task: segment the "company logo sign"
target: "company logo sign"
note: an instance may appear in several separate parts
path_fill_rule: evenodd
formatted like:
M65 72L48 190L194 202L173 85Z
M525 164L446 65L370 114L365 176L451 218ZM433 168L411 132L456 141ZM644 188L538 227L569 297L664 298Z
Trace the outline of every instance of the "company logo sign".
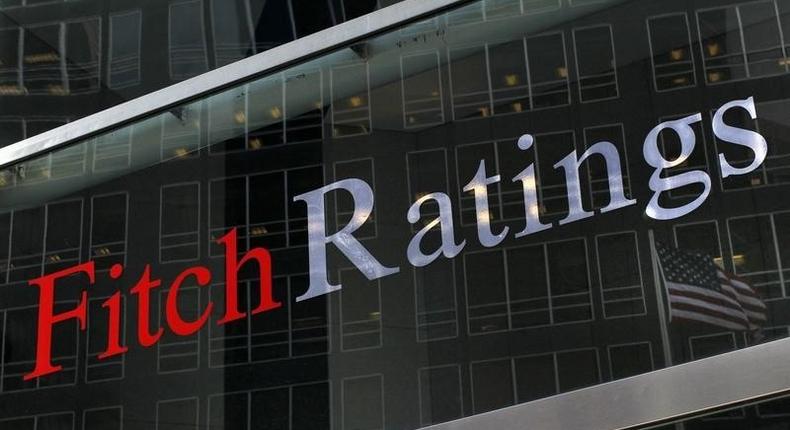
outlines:
M375 198L371 186L363 180L353 178L342 180L294 197L294 201L307 204L309 271L309 288L296 302L304 301L340 290L343 285L330 283L327 273L327 248L331 245L340 250L350 262L371 281L400 272L400 267L384 264L353 235L371 216ZM222 315L217 324L224 325L278 308L283 305L272 297L272 255L264 248L253 248L239 258L236 228L217 241L225 248L224 309L217 309L210 301L196 320L185 320L179 312L178 299L181 286L189 279L205 288L212 280L211 270L204 266L194 266L183 271L170 283L165 306L166 329L179 336L192 336L204 326L214 311ZM680 119L661 123L650 131L643 144L644 161L653 169L648 185L653 194L643 209L647 217L658 220L671 220L688 214L704 203L711 191L711 176L703 170L693 170L671 175L666 170L683 164L691 155L697 141L692 125L701 122L703 116L698 113ZM54 325L73 319L79 321L81 331L86 329L88 294L96 279L95 263L90 261L30 281L30 285L39 288L38 319L35 368L23 378L27 380L59 372L61 367L52 363L52 334ZM600 157L605 162L610 196L609 204L599 211L604 214L638 204L637 200L625 197L620 157L617 149L611 142L603 141L594 144L580 155L574 150L553 166L563 171L567 187L568 215L557 223L561 226L596 216L583 206L580 169L589 158ZM406 210L406 218L412 224L420 222L420 207L430 200L437 205L440 213L412 237L405 252L408 263L416 267L423 267L441 257L454 258L464 249L467 239L457 238L453 223L453 210L450 197L441 191L421 196ZM717 155L722 178L747 174L758 168L767 157L767 142L759 133L725 124L723 117L730 110L744 110L755 120L757 115L753 98L728 102L716 111L712 120L712 131L721 142L747 148L754 156L747 166L733 166L722 153ZM512 234L508 225L494 230L489 215L488 187L503 181L499 174L490 175L482 159L476 173L462 189L474 195L477 239L483 247L495 247ZM165 328L152 329L149 325L151 291L162 287L162 280L152 278L149 264L130 291L137 301L137 344L150 348L160 340ZM520 184L523 192L524 221L522 230L512 233L517 239L555 227L540 220L535 165L530 164L510 180ZM107 348L98 358L104 359L126 353L129 347L121 342L121 292L117 291L101 305L108 315ZM326 196L334 192L350 193L354 203L354 210L350 221L338 231L328 234L325 219ZM55 314L54 298L58 280L79 275L89 281L74 309ZM239 310L238 273L241 267L249 264L258 266L259 303L249 313ZM701 191L694 199L679 206L664 207L659 199L664 193L693 184L701 185ZM668 160L660 150L658 140L661 133L676 133L681 145L680 155ZM438 248L427 254L421 244L431 230L440 231L441 241ZM534 147L534 137L526 133L517 140L519 150L528 151ZM109 277L115 281L122 276L124 268L116 264L109 272Z

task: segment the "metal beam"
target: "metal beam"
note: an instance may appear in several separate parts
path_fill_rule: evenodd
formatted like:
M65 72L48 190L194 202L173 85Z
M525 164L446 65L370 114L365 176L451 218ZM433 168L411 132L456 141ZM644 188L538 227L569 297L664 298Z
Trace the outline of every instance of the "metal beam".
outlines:
M234 85L306 60L357 41L436 13L472 0L404 0L404 1L307 36L148 94L5 147L0 148L0 168L74 142L84 139L166 110L176 105L217 92Z
M790 390L790 338L751 347L584 389L424 428L432 430L471 430L486 429L509 430L629 429L680 419L688 416L764 398Z

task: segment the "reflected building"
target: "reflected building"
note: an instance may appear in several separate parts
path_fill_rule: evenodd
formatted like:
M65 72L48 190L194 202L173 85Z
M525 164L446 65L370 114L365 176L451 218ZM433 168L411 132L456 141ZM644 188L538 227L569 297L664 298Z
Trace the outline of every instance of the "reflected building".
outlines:
M790 3L781 0L682 2L579 0L480 0L400 27L76 143L8 167L0 178L0 193L6 201L0 219L0 274L3 322L0 427L18 429L416 429L508 407L787 337L790 323L786 277L790 276L790 206L782 196L787 187L786 128ZM114 8L85 1L58 2L50 7L69 14L58 22L3 28L0 73L3 102L0 106L1 137L7 145L131 98L228 64L373 10L377 2L281 2L180 0L167 3ZM280 308L230 324L217 325L218 311L196 336L180 337L168 331L151 349L137 346L137 299L128 290L148 266L163 283L153 296L149 327L163 329L169 281L196 264L224 274L225 249L217 240L236 228L240 256L257 247L268 248L274 262L273 291ZM735 331L700 322L671 320L665 327L658 313L665 298L649 235L668 245L702 253L752 286L768 307L768 322L757 331ZM401 267L396 275L370 280L335 247L328 247L329 279L343 290L300 302L309 285L307 207L293 197L349 177L364 180L376 196L374 210L353 236L385 265ZM690 215L662 223L644 215L652 171L641 156L644 139L657 124L699 112L704 120L694 124L695 146L684 162L667 170L666 175L706 171L712 182L709 199ZM96 261L97 281L90 290L86 331L73 320L55 327L53 361L64 369L53 376L23 382L35 360L36 295L28 280L90 260ZM466 241L461 255L416 268L405 259L410 239L442 211L434 201L421 207L416 224L405 216L411 203L434 191L446 193L452 203L456 242ZM571 152L582 153L600 141L610 142L620 156L624 195L639 204L603 214L612 197L606 163L592 157L579 169L582 203L596 217L560 226L570 211L568 177L555 166ZM737 166L748 166L755 154L716 137L710 125L715 111L726 102L754 96L758 119L738 110L727 111L725 123L761 133L770 145L765 163L747 175L721 178L718 153ZM788 402L776 400L686 422L686 429L743 429L787 425ZM488 215L494 235L509 229L503 243L487 248L478 241L475 194L463 191L483 161L487 174L502 177L488 187ZM181 288L178 309L185 320L196 320L208 304L225 309L224 278L216 275L205 288L194 282ZM109 323L101 303L121 288L127 354L102 361ZM517 239L526 219L522 183L511 179L534 164L540 221L553 228ZM325 209L328 231L339 231L354 217L356 203L351 193L329 193ZM239 270L239 304L249 312L260 302L259 268L250 263ZM695 184L662 194L661 203L669 208L688 204L703 191ZM73 309L84 285L70 279L57 292L56 309ZM667 160L680 157L679 136L663 132L658 145ZM33 5L16 0L5 17L33 15ZM424 251L437 249L443 242L436 229L424 238ZM526 132L534 136L533 147L522 151L515 142ZM167 49L151 49L152 41L167 28ZM107 275L114 263L125 267L120 282ZM55 97L48 117L32 114Z

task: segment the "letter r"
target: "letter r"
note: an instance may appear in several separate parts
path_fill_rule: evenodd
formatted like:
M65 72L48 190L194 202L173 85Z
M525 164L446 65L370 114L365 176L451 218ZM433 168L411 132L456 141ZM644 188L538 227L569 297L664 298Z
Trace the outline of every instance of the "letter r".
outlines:
M335 182L323 187L294 197L294 201L304 201L307 205L307 219L310 284L307 292L297 298L296 302L326 294L343 288L340 284L334 285L330 284L327 278L326 246L332 242L370 281L399 272L399 267L385 267L351 234L365 223L372 212L374 201L373 191L367 183L359 179L351 178ZM334 234L327 236L325 218L325 196L327 192L342 189L353 195L354 209L351 219L347 225Z
M80 323L80 327L82 331L86 330L87 296L87 291L82 292L78 306L71 310L58 314L54 314L54 292L56 280L80 273L87 273L91 286L95 281L95 266L93 260L85 263L34 279L29 282L30 285L39 287L39 306L35 368L31 373L25 374L23 378L25 381L60 371L63 366L51 364L52 336L53 325L75 317Z

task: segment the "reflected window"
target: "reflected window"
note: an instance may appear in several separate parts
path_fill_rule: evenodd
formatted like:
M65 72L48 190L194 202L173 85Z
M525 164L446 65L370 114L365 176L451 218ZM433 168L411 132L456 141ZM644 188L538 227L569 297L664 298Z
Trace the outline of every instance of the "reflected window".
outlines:
M468 313L470 334L479 334L516 329L589 321L593 318L586 243L583 238L564 241L498 250L467 253L464 257L464 268L466 279Z
M209 251L211 256L224 256L224 247L215 241L221 237L230 229L237 228L238 244L239 253L254 246L264 247L271 250L294 246L307 245L307 217L306 208L293 201L293 196L320 187L323 182L323 170L321 166L315 166L254 175L211 180L209 188Z
M514 358L477 362L471 363L473 409L476 414L561 393L601 383L601 375L597 349L593 348L579 349L524 356Z
M9 282L25 282L41 275L42 268L44 233L43 227L46 215L45 208L34 208L15 211L13 215L13 224L11 238L9 272Z
M245 320L221 326L212 323L209 328L209 367L216 368L245 364L267 362L290 358L324 355L329 352L329 337L328 304L326 298L321 297L304 302L306 306L291 306L295 298L307 291L307 275L293 275L286 277L275 277L273 281L273 294L275 300L283 304L276 309ZM260 300L259 291L259 282L243 280L239 282L239 308L250 310L257 306ZM224 285L218 284L211 287L211 300L217 307L224 308Z
M521 0L484 0L486 19L509 18L521 14Z
M22 76L22 52L20 49L20 39L22 36L22 30L18 28L4 28L0 30L0 96L11 95L19 95L23 94L23 89L21 80Z
M156 430L197 430L199 426L198 421L199 398L184 398L180 399L163 400L157 401L156 408Z
M0 118L0 148L4 147L22 140L25 138L25 121L20 118Z
M93 169L95 172L108 171L115 171L128 168L131 162L132 138L132 128L126 128L102 135L96 138L93 142Z
M92 209L90 243L90 258L96 262L96 271L109 270L113 264L125 265L126 259L126 234L128 211L128 195L124 193L96 196L92 197Z
M776 4L772 1L755 1L739 5L697 11L697 17L700 30L700 41L704 63L707 84L713 84L741 79L768 76L787 72L787 65L783 36L779 27Z
M655 88L658 92L696 86L695 65L691 49L691 39L687 14L683 13L650 17L647 22Z
M526 38L530 79L531 83L532 104L534 109L562 106L570 104L569 78L565 45L564 33L551 33Z
M116 407L111 407L85 410L83 414L83 426L82 430L122 430L122 416L123 414L121 405Z
M380 430L385 428L384 423L385 412L384 407L384 379L382 375L372 375L342 379L342 421L344 429L357 429Z
M337 24L334 8L329 0L313 0L307 1L289 0L288 4L291 10L291 16L294 17L294 26L296 38L302 37L330 27Z
M190 0L171 3L169 7L169 52L170 78L174 80L182 80L208 71L202 0Z
M85 379L87 383L120 379L124 378L125 354L118 355L106 358L100 358L100 355L108 349L108 345L110 321L110 308L103 306L108 297L88 299L87 322L87 334L85 372ZM125 345L126 312L125 307L125 298L121 297L120 313L121 317L120 326L121 330L119 340L121 345Z
M619 96L616 68L614 41L611 26L606 24L598 26L572 30L577 64L577 72L580 97L582 102L611 99Z
M457 302L455 288L455 262L451 260L441 259L419 270L414 268L414 279L415 291L417 340L423 342L444 339L455 338L458 334ZM432 249L438 249L440 240L436 235L426 236L425 242L437 246Z
M200 183L187 183L163 186L161 190L160 237L160 261L164 263L171 262L196 260L200 255Z
M96 18L82 20L65 23L65 39L66 71L68 78L68 86L67 93L72 94L80 94L98 92L100 85L101 31L101 18Z
M217 67L223 66L251 55L255 53L255 47L252 42L253 38L252 20L249 15L250 9L249 0L211 0L212 26L213 32L215 63Z
M51 24L29 27L24 30L23 61L23 81L27 94L34 94L66 95L68 93L66 81L67 77L63 72L65 67L65 61L62 56L61 43L62 23Z
M46 229L44 263L44 273L52 273L56 271L65 269L79 263L81 259L81 246L83 223L83 200L71 200L47 205L46 216Z
M732 249L731 262L735 274L745 279L747 283L753 287L763 299L774 299L786 297L785 279L790 275L790 257L781 244L790 237L790 213L780 213L759 215L731 218L727 220L728 232Z
M110 15L109 22L110 28L109 55L107 84L109 88L118 89L140 84L140 65L142 10L134 10Z
M287 143L297 143L319 141L323 138L324 121L323 76L321 70L296 74L285 76L285 108L286 112L285 125L285 138Z
M34 368L36 349L36 339L29 333L35 333L38 322L38 306L5 310L3 349L2 393L68 385L74 385L77 379L79 330L79 323L75 320L70 320L53 326L52 341L52 365L64 367L61 371L46 378L39 378L27 381L23 381L23 375L29 373ZM56 302L54 308L56 314L76 308L77 302Z
M600 279L604 318L610 318L644 315L646 311L642 273L639 258L637 235L635 232L625 232L607 234L595 237L598 257L598 271Z
M343 288L340 293L341 345L343 351L349 351L381 347L383 343L383 334L381 292L381 286L378 280L368 281L363 274L356 269L345 269L340 271L339 276Z
M337 138L369 134L371 130L371 119L368 63L349 64L333 67L331 76L332 106L332 123L333 137Z
M652 346L650 342L640 342L627 344L609 345L607 348L609 359L611 379L615 380L650 372L654 369L652 350Z
M254 150L280 145L285 142L285 134L283 117L284 113L284 88L282 79L278 76L270 80L264 80L249 84L248 89L247 116L248 124L247 149Z
M165 374L197 370L200 365L200 335L186 337L178 336L166 329L157 345L157 370L159 374ZM185 321L197 321L200 317L203 310L201 306L200 291L197 286L185 285L179 290L177 306L178 312ZM160 294L159 307L159 327L166 327L164 317L166 313L166 307L168 291L164 291Z
M190 105L175 109L171 111L172 115L163 115L160 117L162 125L161 146L161 159L164 160L177 158L180 159L198 155L201 144L201 113L203 109L203 102L199 101Z
M455 119L459 119L490 116L492 111L489 82L489 74L487 62L487 51L486 44L474 47L455 48L449 49L453 114Z
M212 395L208 400L209 428L247 429L270 428L297 430L306 430L330 427L330 419L329 404L330 400L329 383L321 382L264 389Z
M444 110L442 96L441 75L438 50L430 53L416 54L401 57L402 84L404 117L404 128L419 127L444 123Z
M484 6L483 2L474 2L468 5L458 8L451 11L446 14L447 26L454 26L467 24L484 21Z
M460 369L459 365L449 365L418 369L418 380L420 392L420 421L422 425L429 425L458 419L463 417L463 400Z
M70 430L74 430L74 414L71 412L44 414L17 418L0 419L0 427L16 430L40 430L45 429Z
M674 230L675 242L678 249L699 253L713 259L715 263L723 267L722 253L719 234L718 224L716 220L691 223L686 223L675 225Z

